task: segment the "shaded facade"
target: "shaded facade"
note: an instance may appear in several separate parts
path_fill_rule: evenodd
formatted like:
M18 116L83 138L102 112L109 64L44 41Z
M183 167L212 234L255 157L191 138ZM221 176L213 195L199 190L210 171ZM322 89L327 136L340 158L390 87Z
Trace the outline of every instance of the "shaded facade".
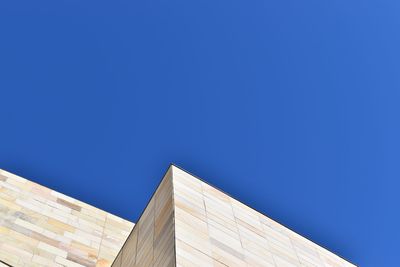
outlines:
M136 225L85 204L6 172L0 172L0 252L4 246L8 253L0 253L0 260L13 266L42 266L38 259L50 266L64 266L161 267L213 266L218 267L242 266L253 267L287 267L298 266L349 267L354 265L260 213L177 167L170 166ZM43 214L37 205L55 211L56 218L47 211Z

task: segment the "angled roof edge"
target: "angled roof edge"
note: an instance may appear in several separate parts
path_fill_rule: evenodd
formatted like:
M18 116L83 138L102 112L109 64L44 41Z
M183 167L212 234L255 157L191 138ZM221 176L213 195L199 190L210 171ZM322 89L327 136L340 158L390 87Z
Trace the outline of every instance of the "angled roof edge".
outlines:
M21 181L28 181L35 184L48 189L68 199L69 199L83 203L86 205L91 207L91 208L99 210L103 212L107 213L108 216L113 217L118 220L121 220L129 222L133 224L135 224L135 223L131 221L114 214L114 213L108 211L101 208L88 203L75 197L72 197L56 189L49 187L37 182L23 177L18 174L9 171L4 169L0 168L0 174L3 173L10 175L14 178Z
M202 178L188 171L175 163L171 162L169 167L167 171L169 170L171 166L173 166L190 175L199 180L216 189L220 191L230 197L238 201L242 204L253 210L270 219L286 228L296 234L302 237L318 246L327 251L335 255L353 265L357 267L358 265L335 252L333 252L329 249L322 245L316 242L301 234L289 227L275 219L256 209L250 206L228 193L216 186L215 186ZM163 177L164 177L167 172L166 172Z

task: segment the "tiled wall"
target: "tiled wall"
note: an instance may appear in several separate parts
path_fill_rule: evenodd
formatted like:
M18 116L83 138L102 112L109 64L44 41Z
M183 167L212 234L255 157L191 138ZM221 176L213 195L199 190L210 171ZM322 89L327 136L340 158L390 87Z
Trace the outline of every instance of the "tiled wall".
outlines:
M134 224L86 204L7 172L0 169L0 260L15 267L22 266L49 266L53 267L66 266L80 267L84 266L91 267L97 266L101 267L110 266L132 228Z
M175 266L174 235L173 200L172 188L171 168L165 176L133 230L129 236L127 241L118 255L112 266L113 267L146 267L150 266L159 267L171 267Z
M4 171L0 171L0 267L4 265L1 261L14 266L76 266L100 267L104 266L123 267L190 267L194 266L205 267L209 266L222 267L288 267L297 266L346 267L355 266L350 263L292 231L178 168L171 166L133 230L133 224L81 202Z
M205 267L209 266L222 267L291 267L295 266L302 267L346 267L355 266L350 263L263 215L189 174L172 165L163 180L114 263L112 267L145 267L152 266Z
M231 266L249 266L278 267L307 266L337 267L354 266L341 258L252 209L176 167L173 167L173 180L175 211L176 251L176 267L193 266L205 267L210 266L222 267Z

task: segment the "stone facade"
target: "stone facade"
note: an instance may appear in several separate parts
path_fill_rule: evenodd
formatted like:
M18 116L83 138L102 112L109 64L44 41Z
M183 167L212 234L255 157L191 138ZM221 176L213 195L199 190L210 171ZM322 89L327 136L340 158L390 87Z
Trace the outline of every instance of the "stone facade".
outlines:
M53 267L66 266L92 266L110 266L132 228L134 224L101 210L20 177L0 169L0 267L2 262L14 266L49 266Z
M170 168L144 211L125 244L118 255L112 266L117 267L127 266L132 267L146 266L163 267L171 267L175 266L175 248L174 244L175 240L174 231L174 219L172 177L172 168Z
M212 267L320 267L354 267L355 265L345 260L260 213L177 167L171 165L135 226L131 223L105 212L4 171L0 171L0 266L2 261L12 266L79 266L146 267Z
M160 185L117 258L112 267L125 267L168 266L189 267L193 266L204 267L210 266L219 267L296 267L304 266L313 267L317 266L328 267L350 267L354 265L310 241L271 219L236 200L224 193L175 166L171 166ZM159 229L163 229L165 233L160 233ZM174 253L172 260L169 253ZM151 224L151 227L142 226Z

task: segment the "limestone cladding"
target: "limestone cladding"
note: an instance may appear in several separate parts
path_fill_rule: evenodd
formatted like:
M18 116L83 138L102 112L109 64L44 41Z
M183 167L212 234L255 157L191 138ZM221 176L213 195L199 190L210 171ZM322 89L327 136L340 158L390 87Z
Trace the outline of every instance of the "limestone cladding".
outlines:
M305 238L273 220L238 201L228 195L175 166L171 166L118 256L111 267L168 267L172 266L183 267L289 267L355 267L351 263Z
M130 222L77 200L0 169L0 266L7 266L3 263L16 267L23 266L44 266L59 267L63 266L80 267L105 267L110 266L134 225Z

